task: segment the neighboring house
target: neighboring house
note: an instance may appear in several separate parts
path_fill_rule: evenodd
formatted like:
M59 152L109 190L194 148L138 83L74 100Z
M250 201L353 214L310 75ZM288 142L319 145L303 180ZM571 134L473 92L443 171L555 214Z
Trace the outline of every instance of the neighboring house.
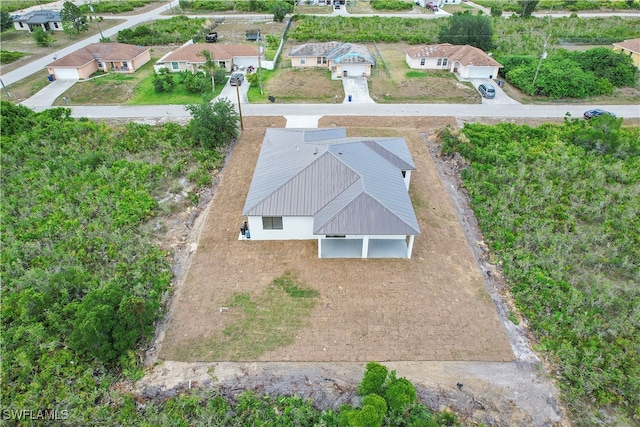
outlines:
M432 3L439 7L445 6L446 5L461 4L462 0L415 0L415 4L416 4L422 7L427 7L427 3Z
M637 39L626 40L622 42L613 43L613 50L617 52L621 52L628 55L632 58L634 64L640 69L640 38L635 38Z
M54 75L56 79L86 79L94 73L100 70L105 71L111 71L121 73L132 73L150 60L150 49L145 47L138 46L120 43L92 43L74 52L47 64L48 73Z
M62 31L63 29L60 12L47 10L37 10L21 15L16 15L12 16L15 30L25 30L32 32L35 28L39 26L45 31Z
M492 79L498 77L498 71L502 66L490 56L480 49L469 45L453 45L448 43L413 47L406 50L406 61L410 68L415 69L436 69L448 70L457 74L462 78L466 79L475 78L485 78Z
M366 46L349 43L333 42L327 42L325 43L310 43L297 46L292 48L289 56L293 67L302 68L316 67L329 68L331 72L332 79L347 77L353 77L370 76L372 67L376 63Z
M281 129L267 128L242 214L247 216L251 240L317 240L319 258L410 258L415 236L421 233L408 191L411 174L415 167L404 137L346 137L346 128L316 129Z
M168 53L155 63L154 68L157 73L161 68L166 68L171 72L189 71L194 72L198 72L201 65L205 63L205 58L199 54L204 50L211 52L212 58L217 62L218 66L229 72L233 71L237 67L250 67L259 68L261 60L258 46L239 44L196 44L190 43Z

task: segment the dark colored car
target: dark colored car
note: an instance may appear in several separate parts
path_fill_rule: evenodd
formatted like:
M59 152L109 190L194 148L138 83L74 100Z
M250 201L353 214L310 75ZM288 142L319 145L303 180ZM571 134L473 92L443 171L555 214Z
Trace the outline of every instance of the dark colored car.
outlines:
M244 79L244 75L241 73L232 73L229 80L231 86L240 86L242 83Z
M600 109L594 109L592 110L585 111L584 116L585 119L590 119L596 117L598 117L604 115L608 115L613 117L617 116L612 112Z
M478 88L478 90L484 98L488 98L490 99L495 98L495 89L493 85L489 84L480 84Z

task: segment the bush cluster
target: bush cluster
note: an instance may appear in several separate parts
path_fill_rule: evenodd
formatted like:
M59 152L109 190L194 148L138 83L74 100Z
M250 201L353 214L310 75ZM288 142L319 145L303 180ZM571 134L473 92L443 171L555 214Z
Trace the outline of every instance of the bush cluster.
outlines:
M408 3L402 0L371 0L371 7L375 10L388 10L397 11L412 10L413 8L413 3Z
M605 95L611 94L615 87L632 86L636 84L638 72L630 57L621 53L617 53L607 48L596 48L581 52L568 52L564 50L557 51L542 62L538 71L539 59L531 56L505 56L498 59L503 66L499 73L521 90L530 95L542 95L553 99L566 98L585 98L590 96Z
M103 0L91 4L93 8L93 13L96 14L102 13L103 14L110 13L115 14L132 11L136 8L143 7L152 2L149 0L127 0L123 1L107 0ZM88 4L84 4L80 6L80 10L84 13L91 13L91 10Z
M169 19L156 21L149 25L140 25L132 29L125 29L118 32L117 37L117 42L144 46L157 45L162 45L176 43L182 44L187 40L201 37L205 31L204 26L206 18L191 18L184 16L176 16Z

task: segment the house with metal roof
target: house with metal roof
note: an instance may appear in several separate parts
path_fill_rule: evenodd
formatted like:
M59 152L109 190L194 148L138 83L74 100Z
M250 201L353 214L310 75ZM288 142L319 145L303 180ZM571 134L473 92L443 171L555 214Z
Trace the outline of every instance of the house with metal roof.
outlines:
M406 50L406 61L410 68L415 69L424 69L447 70L457 74L463 79L480 78L485 78L492 79L497 78L499 69L503 66L495 60L491 56L480 49L469 45L454 45L447 43L439 44L419 46L412 47Z
M247 219L251 240L317 240L319 258L410 258L415 236L420 235L420 229L408 191L411 174L415 166L404 137L347 137L345 128L319 129L283 129L267 128L243 211Z
M324 43L308 43L293 47L289 54L291 61L292 67L303 68L317 67L330 68L332 79L336 79L344 77L355 77L370 76L372 67L376 64L373 57L366 46L351 43L331 42Z
M17 30L25 30L32 32L36 27L40 27L45 31L62 31L63 29L60 12L48 10L36 10L20 15L16 15L12 16L14 27Z

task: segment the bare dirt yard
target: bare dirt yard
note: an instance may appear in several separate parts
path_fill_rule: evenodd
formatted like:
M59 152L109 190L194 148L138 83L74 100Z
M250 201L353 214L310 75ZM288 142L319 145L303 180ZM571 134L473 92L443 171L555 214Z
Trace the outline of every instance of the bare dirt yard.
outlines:
M322 117L318 127L346 126L350 136L405 136L416 164L410 191L422 233L415 241L412 260L318 259L315 243L302 241L276 242L239 240L239 228L243 219L241 213L265 127L286 127L285 117L248 117L243 132L219 177L217 186L202 200L209 202L187 214L192 228L174 237L176 283L168 316L158 329L155 343L147 352L148 373L132 390L142 399L163 398L193 387L212 388L232 397L245 390L312 398L319 409L357 402L355 390L368 361L380 361L415 383L421 400L434 410L455 410L464 420L494 425L565 425L556 392L543 363L531 352L525 325L517 326L507 320L510 302L497 267L491 264L463 190L456 178L461 160L440 158L434 132L447 125L457 126L454 118ZM243 314L232 306L219 310L235 292L259 296L273 279L292 271L303 284L319 291L319 301L305 321L296 326L293 343L250 357L215 358L217 344L224 340L224 328L237 323Z
M171 320L160 355L163 359L189 361L213 361L209 356L226 326L237 318L233 308L221 313L219 307L225 306L234 292L257 294L273 280L288 271L293 272L302 282L320 293L320 301L308 320L308 325L298 329L295 344L263 354L256 359L262 361L474 360L507 361L515 359L505 333L447 194L442 185L420 132L433 131L433 119L415 119L404 128L380 128L379 121L356 120L348 129L351 136L404 135L411 149L418 170L412 174L411 192L422 233L415 241L413 258L409 260L388 260L318 259L316 243L308 241L247 241L238 239L238 229L243 220L241 213L259 151L264 130L260 128L247 129L238 141L207 214L194 258L182 286L174 297ZM336 119L326 118L320 127L337 126Z

